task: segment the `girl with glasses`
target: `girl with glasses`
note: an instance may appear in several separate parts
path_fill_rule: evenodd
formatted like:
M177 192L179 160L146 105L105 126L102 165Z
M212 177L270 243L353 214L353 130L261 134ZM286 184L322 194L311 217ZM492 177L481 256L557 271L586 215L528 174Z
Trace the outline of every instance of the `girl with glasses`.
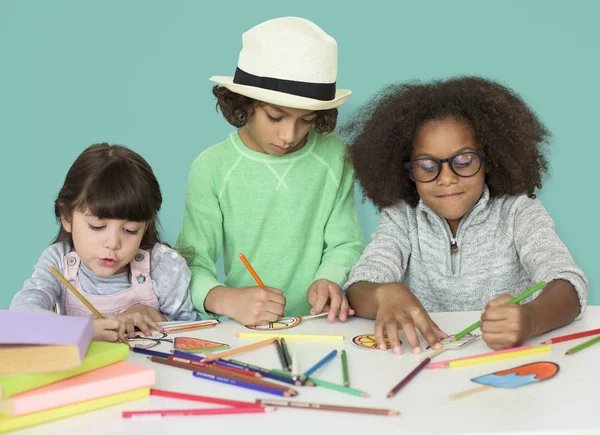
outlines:
M431 347L440 348L439 340L447 336L430 318L429 311L481 311L482 338L493 350L514 347L530 338L567 324L583 314L587 304L587 279L555 232L553 221L534 192L542 187L542 178L548 169L543 150L551 135L527 104L509 88L483 78L461 77L448 80L425 83L411 83L389 87L342 130L349 136L349 156L364 193L381 212L381 220L362 256L352 270L344 289L358 316L375 319L375 333L378 346L385 350L384 336L388 338L395 353L403 353L397 330L402 329L413 352L422 352L416 333L417 329ZM546 282L545 288L521 304L507 305L508 301L539 281Z

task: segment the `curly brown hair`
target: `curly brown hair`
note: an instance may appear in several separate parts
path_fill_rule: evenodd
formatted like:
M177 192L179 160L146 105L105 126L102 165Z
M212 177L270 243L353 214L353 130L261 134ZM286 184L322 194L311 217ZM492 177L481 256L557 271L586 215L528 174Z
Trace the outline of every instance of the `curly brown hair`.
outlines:
M217 98L216 109L220 110L226 120L232 125L238 128L243 127L248 121L253 111L254 107L258 104L265 104L262 102L236 93L223 86L215 85L212 91L213 95ZM314 122L314 127L316 132L324 134L332 132L336 126L338 114L338 109L329 109L327 110L316 111L317 115Z
M550 133L532 110L514 91L498 83L480 77L457 77L451 79L424 83L416 82L388 86L358 111L341 129L341 134L349 145L348 155L363 190L363 197L371 200L378 209L404 201L415 207L420 199L416 187L404 165L410 158L414 139L420 127L428 122L454 118L466 122L472 129L475 141L485 153L488 169L486 180L491 196L526 194L535 198L534 189L542 187L542 177L547 173L548 165L543 151L550 138Z

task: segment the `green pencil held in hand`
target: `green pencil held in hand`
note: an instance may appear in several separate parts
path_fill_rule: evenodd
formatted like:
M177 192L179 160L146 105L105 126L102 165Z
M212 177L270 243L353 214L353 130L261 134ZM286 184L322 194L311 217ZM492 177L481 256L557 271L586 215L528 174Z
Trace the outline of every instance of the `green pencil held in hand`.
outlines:
M586 341L570 349L569 348L565 354L566 355L570 355L578 352L598 342L600 342L600 336Z
M536 284L508 302L508 304L516 304L520 302L545 286L545 282L541 281ZM481 321L477 321L477 322L460 332L454 336L454 341L458 340L471 332L481 326Z

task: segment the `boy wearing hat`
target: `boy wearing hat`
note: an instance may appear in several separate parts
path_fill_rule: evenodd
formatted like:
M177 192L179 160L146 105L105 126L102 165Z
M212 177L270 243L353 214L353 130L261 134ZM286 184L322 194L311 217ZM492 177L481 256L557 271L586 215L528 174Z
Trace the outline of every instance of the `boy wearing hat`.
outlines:
M193 253L189 261L192 272L190 288L195 308L202 313L228 316L245 325L264 325L283 316L300 316L329 310L328 317L331 322L338 315L343 322L353 312L340 289L350 269L362 253L364 242L358 222L353 193L353 173L345 157L345 146L338 137L330 133L336 126L337 108L351 95L349 90L336 90L337 46L335 40L312 22L301 18L288 17L265 21L245 33L237 69L233 77L211 76L218 107L227 121L237 128L226 140L207 149L198 156L191 167L186 194L183 224L177 242L177 247ZM265 285L260 287L237 256L244 253ZM224 254L225 282L218 282L216 275L216 262L222 249Z

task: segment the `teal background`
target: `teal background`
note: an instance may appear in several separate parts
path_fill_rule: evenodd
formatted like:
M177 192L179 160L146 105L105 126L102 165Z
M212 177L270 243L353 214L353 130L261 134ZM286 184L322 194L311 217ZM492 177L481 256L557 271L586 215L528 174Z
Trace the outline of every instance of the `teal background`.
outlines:
M600 154L598 136L600 89L599 25L600 1L372 1L353 6L346 1L245 1L213 2L189 1L0 1L0 176L3 246L0 252L0 308L6 308L59 228L53 218L53 202L71 163L86 146L101 141L126 145L143 155L153 167L162 186L165 199L161 216L164 239L173 245L181 222L187 174L191 162L203 149L224 139L232 128L216 113L209 75L232 75L236 66L243 32L264 20L293 14L312 20L337 39L339 46L338 87L352 89L354 94L341 110L341 122L384 85L409 79L428 79L463 74L483 75L514 87L534 108L554 135L550 154L551 174L540 196L556 222L557 231L590 279L590 303L600 304L598 256L598 161ZM371 203L361 203L357 192L361 224L367 239L379 220Z

